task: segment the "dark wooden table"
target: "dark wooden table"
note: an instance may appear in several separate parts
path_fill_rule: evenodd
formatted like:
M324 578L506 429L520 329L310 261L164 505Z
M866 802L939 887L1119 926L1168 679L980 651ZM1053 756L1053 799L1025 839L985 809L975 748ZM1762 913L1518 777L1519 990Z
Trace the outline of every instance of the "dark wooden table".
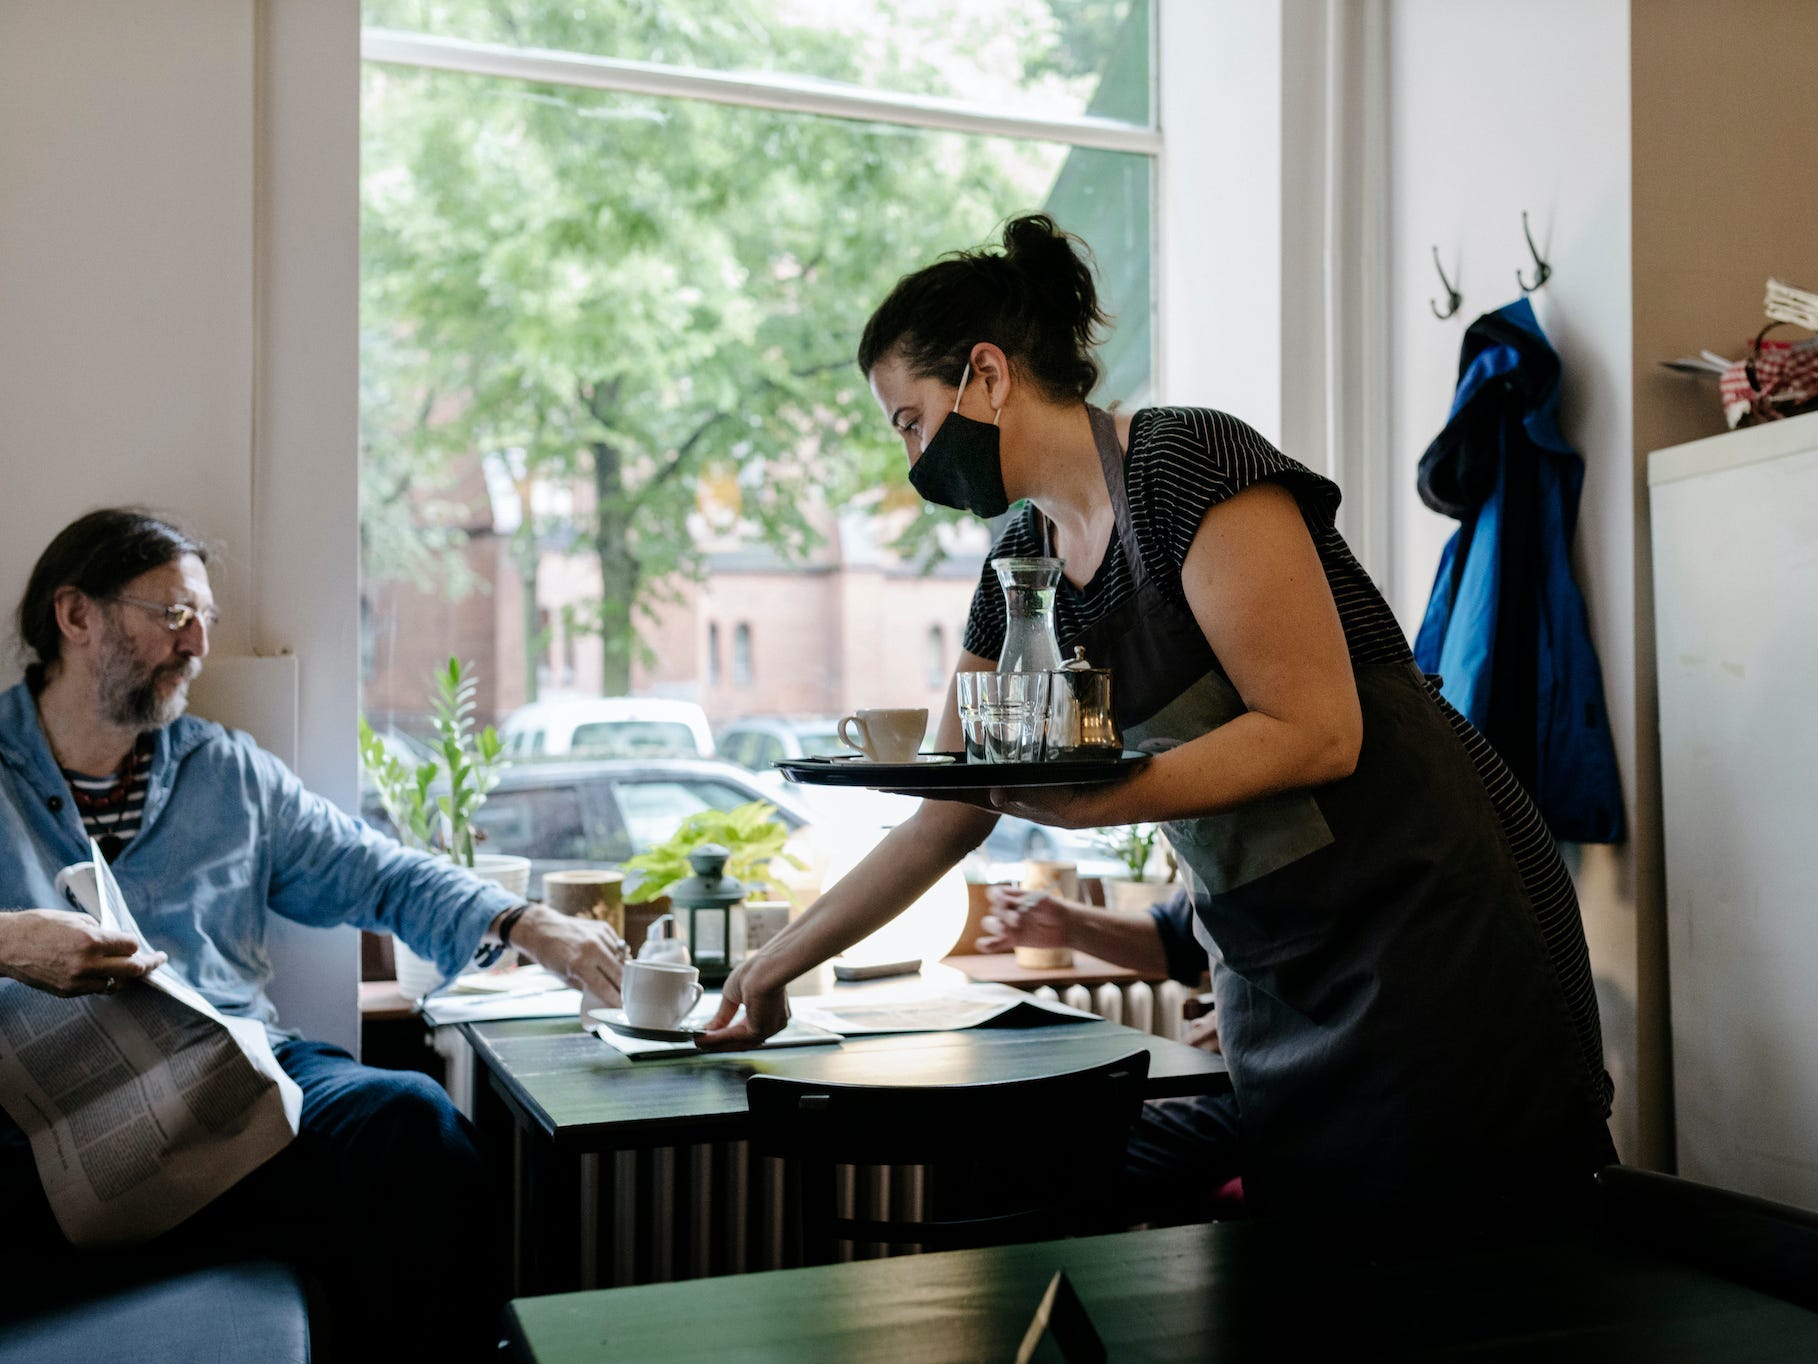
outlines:
M514 1213L515 1279L523 1291L549 1291L599 1282L599 1228L592 1210L612 1201L601 1185L610 1178L601 1159L643 1147L681 1148L741 1142L746 1130L745 1082L754 1073L851 1083L954 1084L1027 1078L1085 1068L1143 1049L1151 1054L1149 1098L1218 1091L1229 1084L1222 1057L1101 1020L1030 1028L981 1028L955 1032L852 1038L834 1046L786 1048L632 1062L569 1019L462 1024L485 1082L475 1085L475 1118L511 1175L503 1193Z
M1267 1222L1234 1222L525 1299L508 1309L518 1357L550 1364L584 1361L968 1361L1012 1359L1053 1273L1063 1268L1113 1360L1439 1360L1688 1363L1818 1360L1818 1315L1670 1260L1598 1248L1586 1237L1402 1256L1371 1250L1369 1228L1317 1230Z

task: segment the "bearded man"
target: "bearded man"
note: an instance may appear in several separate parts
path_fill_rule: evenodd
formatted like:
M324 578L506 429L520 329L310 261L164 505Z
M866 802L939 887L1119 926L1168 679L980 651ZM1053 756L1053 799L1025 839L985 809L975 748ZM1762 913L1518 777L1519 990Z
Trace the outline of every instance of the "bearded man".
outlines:
M17 627L28 663L25 680L0 695L0 975L56 996L119 991L165 965L222 1012L263 1022L280 1064L303 1091L300 1133L286 1148L184 1223L137 1252L140 1259L204 1252L276 1252L302 1264L326 1287L331 1327L361 1350L461 1359L494 1343L502 1288L483 1206L488 1179L469 1123L426 1076L364 1068L343 1050L285 1031L264 989L272 970L264 945L271 914L323 928L347 923L396 935L451 974L509 946L615 1005L625 947L608 926L529 905L445 861L400 847L307 790L283 764L244 735L182 713L217 619L204 546L164 520L130 508L88 513L61 532L38 559L18 608ZM0 1114L0 1221L11 1261L49 1266L52 1276L87 1277L93 1262L67 1245L42 1190L24 1133ZM107 931L88 915L61 908L52 884L60 867L88 859L90 838L99 844L147 941Z

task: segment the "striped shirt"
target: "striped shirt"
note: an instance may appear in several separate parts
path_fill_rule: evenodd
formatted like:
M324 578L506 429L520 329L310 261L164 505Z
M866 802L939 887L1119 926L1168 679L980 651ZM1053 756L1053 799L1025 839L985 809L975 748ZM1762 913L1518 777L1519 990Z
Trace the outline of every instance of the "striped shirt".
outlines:
M1286 456L1239 419L1208 409L1140 409L1132 419L1124 473L1132 527L1148 576L1177 603L1186 604L1180 575L1188 552L1209 509L1259 481L1279 482L1295 496L1325 572L1354 664L1413 663L1412 652L1390 608L1334 526L1341 495L1337 485ZM1464 747L1494 807L1571 1016L1594 1106L1607 1117L1614 1088L1604 1066L1598 1006L1574 885L1537 808L1488 741L1429 684L1428 691ZM1081 588L1063 579L1056 594L1056 633L1064 656L1079 634L1127 603L1136 592L1136 576L1115 533L1097 573ZM1002 590L987 560L973 601L962 645L982 658L998 658L1006 631ZM1027 503L1002 531L991 557L1044 554L1041 514Z
M104 857L111 862L140 830L149 778L153 736L141 735L126 766L115 774L98 777L65 768L61 771L69 786L86 833L100 845Z

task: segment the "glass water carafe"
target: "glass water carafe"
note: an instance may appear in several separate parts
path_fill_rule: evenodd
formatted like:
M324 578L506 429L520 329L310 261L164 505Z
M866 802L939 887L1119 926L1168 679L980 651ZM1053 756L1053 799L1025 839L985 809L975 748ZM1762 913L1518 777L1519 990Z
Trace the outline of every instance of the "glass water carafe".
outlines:
M991 561L1005 596L1006 630L997 672L1044 672L1060 668L1061 658L1054 624L1055 596L1064 560L1046 557L1002 557Z

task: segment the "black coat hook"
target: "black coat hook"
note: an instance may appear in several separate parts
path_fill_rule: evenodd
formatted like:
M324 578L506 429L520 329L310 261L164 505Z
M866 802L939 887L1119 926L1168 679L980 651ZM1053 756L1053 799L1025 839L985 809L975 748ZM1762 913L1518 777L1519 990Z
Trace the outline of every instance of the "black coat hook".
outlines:
M1441 320L1448 319L1458 312L1462 302L1462 296L1447 278L1435 244L1432 249L1433 259L1448 301L1447 311L1442 312L1431 298L1429 304L1435 316Z
M1548 281L1552 272L1550 264L1542 258L1530 231L1527 211L1522 212L1522 223L1525 237L1536 268L1534 281L1531 285L1523 279L1521 270L1517 270L1517 280L1523 294L1529 294L1538 290Z

